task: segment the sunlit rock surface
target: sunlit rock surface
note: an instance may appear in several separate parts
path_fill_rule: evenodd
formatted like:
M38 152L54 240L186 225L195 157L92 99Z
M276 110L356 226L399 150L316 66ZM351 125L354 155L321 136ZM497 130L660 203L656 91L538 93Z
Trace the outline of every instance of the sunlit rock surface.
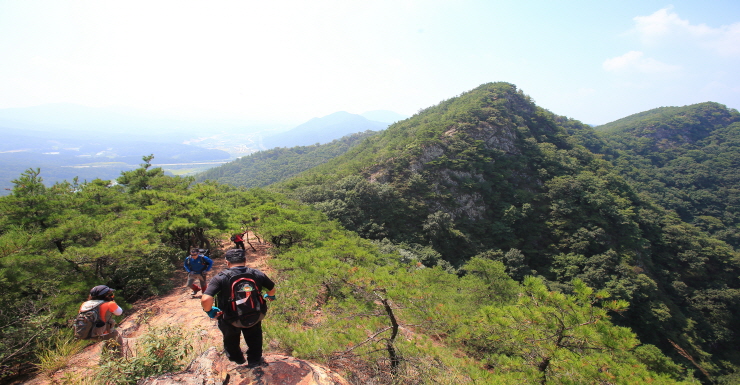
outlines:
M230 361L215 348L211 347L192 362L187 369L179 373L167 374L141 380L137 385L166 385L170 384L215 385L249 385L253 384L290 385L350 385L347 381L339 375L331 370L306 361L283 355L264 355L267 366L251 369L243 365L237 365Z

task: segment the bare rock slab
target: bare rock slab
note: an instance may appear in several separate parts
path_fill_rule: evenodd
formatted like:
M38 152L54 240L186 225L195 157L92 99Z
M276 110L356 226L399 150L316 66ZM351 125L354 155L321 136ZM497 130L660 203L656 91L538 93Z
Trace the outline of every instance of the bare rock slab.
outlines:
M248 368L244 365L238 365L228 360L226 356L219 352L215 347L211 347L198 357L182 372L162 375L141 380L137 385L255 385L259 384L282 385L349 385L348 381L333 371L320 365L288 356L273 354L263 356L267 365L256 368Z

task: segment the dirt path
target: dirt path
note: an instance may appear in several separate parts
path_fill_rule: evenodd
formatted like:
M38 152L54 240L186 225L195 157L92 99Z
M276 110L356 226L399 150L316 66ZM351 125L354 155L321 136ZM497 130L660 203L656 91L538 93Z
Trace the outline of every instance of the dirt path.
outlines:
M144 334L153 327L175 324L199 337L193 341L196 352L199 353L213 346L220 350L222 337L215 320L211 319L202 311L199 293L195 298L191 298L191 290L184 286L187 279L185 271L180 269L173 278L175 288L168 294L139 301L127 312L125 318L117 325L124 337L127 350L133 350L138 337ZM70 383L65 379L76 378L83 378L94 374L94 369L98 365L101 349L101 342L87 347L73 358L67 367L56 372L51 376L39 375L25 383L32 385L63 384ZM250 232L249 239L255 248L256 252L247 245L247 266L261 270L270 276L271 270L267 265L267 253L268 245L259 243ZM227 266L223 258L214 258L214 265L208 276L208 280ZM265 353L270 348L265 345ZM224 244L231 245L227 240Z

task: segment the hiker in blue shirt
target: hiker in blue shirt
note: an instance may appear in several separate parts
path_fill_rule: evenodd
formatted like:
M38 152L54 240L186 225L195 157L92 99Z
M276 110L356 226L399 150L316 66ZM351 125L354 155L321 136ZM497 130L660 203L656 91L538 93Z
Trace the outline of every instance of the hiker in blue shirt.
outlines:
M200 249L196 248L191 248L189 256L184 260L184 267L188 274L188 278L186 286L191 288L193 291L191 297L194 299L199 290L205 292L207 285L207 272L211 270L213 262L210 258L200 253ZM200 286L194 283L197 278L199 280Z

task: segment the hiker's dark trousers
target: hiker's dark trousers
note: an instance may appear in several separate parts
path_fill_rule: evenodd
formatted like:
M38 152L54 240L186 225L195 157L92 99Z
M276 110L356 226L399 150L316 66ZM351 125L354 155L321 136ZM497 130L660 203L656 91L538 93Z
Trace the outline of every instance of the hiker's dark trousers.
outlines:
M240 336L242 334L247 345L247 359L248 363L256 363L260 361L262 357L262 333L261 322L250 328L238 328L219 318L218 326L223 335L223 342L225 351L229 360L239 363L244 362L244 356L240 348Z

